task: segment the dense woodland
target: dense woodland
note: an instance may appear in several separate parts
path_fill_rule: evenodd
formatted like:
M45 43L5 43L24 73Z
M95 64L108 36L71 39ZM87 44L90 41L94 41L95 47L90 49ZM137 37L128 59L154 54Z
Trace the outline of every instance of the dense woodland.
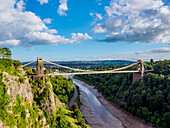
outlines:
M117 104L124 109L134 115L143 119L148 122L152 122L151 123L164 128L168 128L170 125L170 60L159 61L153 62L153 60L151 60L148 64L153 67L154 71L152 73L148 73L147 75L144 79L140 79L139 82L132 82L132 75L134 74L110 74L88 75L83 75L75 76L75 77L88 83L95 86L101 93L102 91L102 95L109 100ZM98 68L95 70L103 70L116 69L116 65L111 67L104 67Z

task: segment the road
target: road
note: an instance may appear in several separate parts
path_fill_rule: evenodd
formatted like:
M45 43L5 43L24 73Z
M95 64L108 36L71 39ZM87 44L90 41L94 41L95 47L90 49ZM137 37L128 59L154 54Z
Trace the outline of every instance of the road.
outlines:
M83 72L69 73L54 73L48 74L49 76L58 75L68 76L71 75L75 75L88 74L99 74L112 73L127 73L140 72L138 70L126 71L112 71L108 70L110 71L95 71Z
M74 90L74 94L70 101L69 102L68 106L70 107L73 106L74 102L76 99L78 95L77 89L75 85L73 86Z

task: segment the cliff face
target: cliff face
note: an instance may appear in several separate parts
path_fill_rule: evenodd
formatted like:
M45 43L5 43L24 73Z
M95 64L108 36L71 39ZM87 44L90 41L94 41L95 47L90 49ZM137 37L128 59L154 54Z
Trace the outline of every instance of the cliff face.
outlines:
M45 111L51 116L53 116L54 112L55 114L56 108L56 107L60 107L65 106L65 104L60 102L58 98L54 93L53 91L53 87L50 81L47 81L47 82L41 85L39 85L39 87L40 91L38 92L41 98L42 97L44 98L39 99L40 105L41 108Z
M45 116L43 111L47 112L49 116L53 116L56 111L56 107L61 107L65 106L65 104L60 102L60 101L57 96L53 91L53 87L50 81L47 81L40 84L36 86L36 90L31 87L34 86L30 81L28 77L25 74L25 73L22 68L19 68L20 71L19 72L16 76L10 74L6 72L2 72L2 77L1 81L2 81L5 87L6 92L9 97L10 104L9 102L8 105L6 109L6 114L10 116L11 115L15 116L14 117L18 116L19 113L15 112L14 108L17 107L18 102L16 102L18 99L21 100L21 106L24 107L25 119L26 123L27 121L27 126L32 127L35 122L41 126L41 128L46 128L50 126L47 124L47 120ZM36 116L35 121L32 116L33 116L32 112L31 112L34 106L34 98L36 101L36 97L41 108L37 108L37 105L36 108ZM7 119L5 119L1 121L0 119L0 127L3 127L8 126L8 123L2 123ZM29 108L28 109L27 105L30 104ZM18 125L14 126L17 127L17 126Z
M7 128L5 127L14 128L47 128L51 127L64 128L82 128L80 127L86 128L85 122L82 118L81 112L74 109L65 107L70 99L73 93L73 83L72 79L67 79L62 76L58 76L53 78L49 77L42 78L44 79L38 78L35 82L30 78L28 78L28 74L34 74L37 72L33 69L28 67L21 67L22 63L20 61L11 59L12 54L9 48L0 48L0 128Z
M24 79L22 83L21 82L19 76L12 76L7 73L8 72L3 72L3 78L2 80L6 86L7 92L8 95L12 96L12 102L14 102L16 98L17 94L20 97L22 97L24 101L29 101L32 106L33 100L33 96L30 83L29 84L29 79L25 76L22 74L21 75L23 78Z
M82 120L81 112L77 112L77 111L71 108L67 110L66 106L71 98L73 86L72 79L68 79L61 76L55 77L53 78L49 77L45 77L35 82L27 77L26 73L22 68L16 69L12 66L7 69L6 68L2 69L0 67L0 128L4 128L8 127L13 128L18 128L22 127L27 128L32 127L41 128L58 127L69 128L67 127L81 128L81 127L85 128L87 127L84 120Z
M17 124L20 124L19 120L22 120L23 122L22 126L25 127L25 126L30 127L40 126L43 128L49 128L49 126L47 123L46 119L42 110L38 108L37 107L33 108L34 104L33 106L34 99L33 101L33 91L29 82L29 78L27 77L26 76L24 71L20 67L20 74L19 72L17 76L10 75L6 72L4 72L3 71L1 80L3 84L3 85L0 86L5 86L5 91L8 96L8 98L6 99L4 99L4 101L7 100L7 102L6 104L2 104L3 107L1 108L0 112L4 113L5 118L4 116L3 118L3 114L0 121L0 127L5 128L6 126L15 127L21 127ZM24 117L24 118L22 117L23 115ZM3 95L6 93L2 94ZM36 116L35 114L36 112Z
M19 76L14 76L10 75L6 72L3 72L3 78L2 80L5 85L6 85L7 93L8 95L12 96L12 104L16 99L17 94L21 99L22 97L24 102L29 102L32 106L33 102L33 97L35 90L34 91L31 87L31 83L29 83L29 79L25 74L25 72L21 67L17 69L20 70ZM49 115L51 115L56 111L56 107L60 107L65 106L65 104L60 102L60 101L56 95L55 95L53 91L53 87L50 81L48 81L43 83L38 86L39 90L38 92L41 97L43 97L41 100L39 97L40 107L43 109L48 112Z

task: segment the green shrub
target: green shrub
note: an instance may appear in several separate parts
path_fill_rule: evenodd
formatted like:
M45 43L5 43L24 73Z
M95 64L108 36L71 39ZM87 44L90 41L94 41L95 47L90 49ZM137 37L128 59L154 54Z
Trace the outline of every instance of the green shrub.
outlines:
M25 78L20 76L19 78L19 82L22 83L26 82L25 81Z

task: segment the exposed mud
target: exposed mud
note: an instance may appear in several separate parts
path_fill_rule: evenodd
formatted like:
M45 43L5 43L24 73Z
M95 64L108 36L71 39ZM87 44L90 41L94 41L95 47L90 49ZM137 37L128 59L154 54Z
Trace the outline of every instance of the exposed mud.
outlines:
M101 103L114 117L118 118L123 125L124 127L129 128L155 128L155 127L141 119L133 116L122 109L115 104L105 99L100 92L99 93L97 89L94 89L94 86L86 84L85 82L79 80L74 78L74 80L80 83L84 86L88 88L97 98Z

